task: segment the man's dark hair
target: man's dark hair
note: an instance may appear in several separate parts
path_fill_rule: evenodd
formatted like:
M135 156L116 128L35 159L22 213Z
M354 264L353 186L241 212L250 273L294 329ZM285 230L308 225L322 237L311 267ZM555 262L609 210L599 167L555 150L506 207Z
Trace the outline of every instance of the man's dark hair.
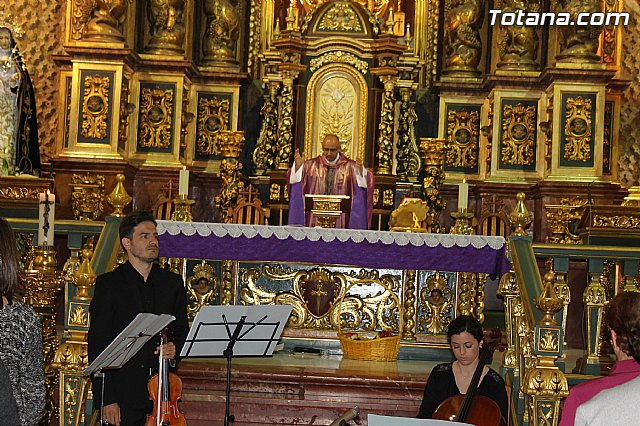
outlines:
M123 218L123 219L119 227L119 231L120 241L124 238L132 239L132 237L134 228L140 223L148 221L153 222L157 227L157 223L154 216L152 212L148 211L134 211Z
M629 291L620 293L614 297L607 307L605 317L607 325L616 333L616 345L626 354L633 357L638 362L640 362L640 293Z

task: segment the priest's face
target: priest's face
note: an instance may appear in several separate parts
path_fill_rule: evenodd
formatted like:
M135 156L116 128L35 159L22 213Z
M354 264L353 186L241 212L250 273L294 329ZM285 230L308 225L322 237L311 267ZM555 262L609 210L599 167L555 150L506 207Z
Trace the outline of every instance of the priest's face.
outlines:
M329 161L333 161L337 158L341 148L340 143L337 137L333 135L326 135L322 143L323 156Z

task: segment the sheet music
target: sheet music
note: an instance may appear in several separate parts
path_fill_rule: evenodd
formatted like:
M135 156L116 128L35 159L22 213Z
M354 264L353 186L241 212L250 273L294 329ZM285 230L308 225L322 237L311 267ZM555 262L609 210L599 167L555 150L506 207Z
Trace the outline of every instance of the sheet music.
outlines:
M158 315L150 313L139 313L129 325L119 333L116 337L89 366L84 372L86 376L94 373L99 370L107 370L120 368L132 357L139 351L150 338L156 335L175 319L173 315L164 314Z
M237 324L244 315L245 323L239 336L233 348L233 357L254 356L270 356L273 352L292 309L291 305L252 305L250 306L203 306L196 316L180 355L182 357L221 357L228 345Z
M372 414L368 414L368 425L371 426L451 426L452 424L464 426L464 425L473 426L467 423L453 423L449 421L442 420L409 418L401 417L387 416Z

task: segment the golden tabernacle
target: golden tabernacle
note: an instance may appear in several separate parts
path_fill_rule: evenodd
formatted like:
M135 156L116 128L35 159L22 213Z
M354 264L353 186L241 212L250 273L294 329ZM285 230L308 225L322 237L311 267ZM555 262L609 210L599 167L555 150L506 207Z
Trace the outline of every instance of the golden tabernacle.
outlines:
M66 0L62 2L3 1L0 7L0 213L15 233L19 282L15 299L39 316L43 369L4 349L6 336L0 334L0 354L17 393L15 364L38 368L36 386L44 394L31 413L43 425L92 425L98 420L100 395L84 372L94 356L89 336L101 323L92 301L100 301L101 274L133 267L131 238L120 238L119 226L132 211L150 211L157 220L158 246L146 265L183 284L189 325L204 307L288 305L292 311L270 357L224 359L186 357L175 371L183 382L181 408L190 426L224 424L229 410L238 425L327 425L359 406L359 417L346 423L366 425L368 414L415 418L432 367L455 359L446 334L453 319L463 315L475 317L505 350L493 355L492 366L506 382L510 425L558 425L568 392L577 384L608 373L615 358L605 314L616 294L640 291L640 175L638 171L640 64L640 7L632 0L501 1L463 0ZM591 17L590 25L527 25L528 20L542 15L567 18ZM113 296L153 311L149 297L120 293ZM346 219L355 217L361 225L346 229ZM318 227L300 226L311 215ZM0 305L0 331L8 314ZM387 345L393 350L381 355L375 349ZM8 263L0 252L0 274Z

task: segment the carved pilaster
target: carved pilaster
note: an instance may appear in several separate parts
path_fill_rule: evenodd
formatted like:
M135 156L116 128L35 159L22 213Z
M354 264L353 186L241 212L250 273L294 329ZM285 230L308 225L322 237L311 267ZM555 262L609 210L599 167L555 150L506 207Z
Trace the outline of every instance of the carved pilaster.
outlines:
M410 340L415 339L415 316L416 312L415 308L416 296L415 298L416 286L416 270L405 270L404 297L404 312L401 314L404 315L404 324L402 332L403 339L408 339Z
M82 251L83 262L77 272L72 275L72 283L68 283L67 286L75 285L76 293L69 301L66 309L65 330L70 336L56 351L52 367L58 371L59 377L60 425L78 425L85 414L85 406L89 389L89 378L84 376L83 372L88 366L88 350L87 335L89 327L89 307L91 299L88 291L95 283L96 276L90 265L93 248L89 246L85 246Z
M604 307L608 301L606 289L602 280L602 274L589 272L590 281L584 292L583 301L586 307L587 335L587 364L599 364L600 361L601 331Z
M527 368L522 385L523 392L527 395L526 402L529 418L529 424L533 426L544 425L556 425L559 419L561 400L568 395L568 384L565 375L555 364L557 358L562 355L562 330L555 319L555 313L562 308L563 302L556 294L554 288L554 273L548 273L544 276L542 293L534 301L536 306L543 314L535 329L534 339L535 365Z
M222 261L221 282L221 286L220 305L230 305L234 303L233 297L234 279L234 262L229 260Z
M504 356L503 367L507 368L514 369L514 376L517 369L517 355L516 351L517 329L515 325L517 321L518 312L516 312L515 305L520 293L517 284L516 276L514 271L510 270L509 272L501 277L498 289L497 294L502 296L504 301L505 327L506 328L507 348Z
M261 115L263 120L261 129L253 155L253 161L255 169L257 175L262 175L266 170L270 170L274 168L276 159L276 146L278 142L277 134L278 130L278 123L276 97L280 85L280 81L266 81L267 91L264 96L264 103L261 110Z
M378 165L377 174L390 175L392 171L393 137L394 119L394 90L396 81L396 77L388 75L382 75L378 77L383 82L384 86L382 101L381 116L379 127L378 146L378 151L376 155L378 159Z
M45 410L43 417L45 424L49 424L54 419L58 417L57 408L54 402L55 389L58 385L58 378L52 366L58 346L56 331L56 313L55 306L57 297L64 285L64 273L57 270L56 252L48 247L36 247L34 251L34 256L32 264L28 269L21 273L21 277L26 289L26 293L23 300L42 318L42 336L45 371L45 379L46 393Z
M397 160L396 173L400 180L412 182L416 182L421 163L415 136L415 124L417 120L417 116L415 110L415 102L411 99L414 91L410 88L405 87L400 89L401 102L400 107L398 137L396 160Z
M293 82L300 71L285 71L283 74L283 85L280 97L280 112L278 132L276 147L276 168L284 170L290 166L293 143L294 143L293 130Z

